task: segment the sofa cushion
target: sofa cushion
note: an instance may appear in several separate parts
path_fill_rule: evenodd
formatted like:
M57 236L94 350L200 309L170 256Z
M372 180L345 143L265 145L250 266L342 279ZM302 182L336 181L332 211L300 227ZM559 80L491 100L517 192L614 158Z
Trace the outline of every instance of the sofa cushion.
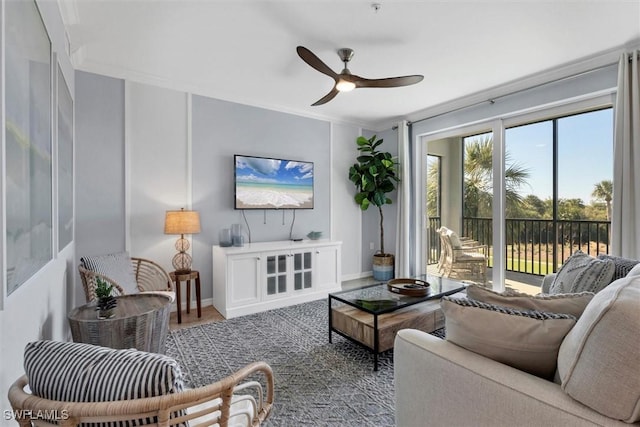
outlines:
M503 293L499 293L489 289L471 284L467 287L466 292L469 298L481 302L524 310L532 310L546 312L571 314L577 318L581 315L587 305L595 295L589 292L549 295L531 295L512 290L507 290Z
M81 402L94 402L111 401L150 397L183 391L183 381L180 367L174 359L164 355L133 350L118 350L81 343L49 341L43 340L28 343L24 352L24 367L32 393L39 397L58 401ZM134 420L124 425L141 425L158 422L148 418L147 420Z
M536 311L518 310L512 308L494 305L468 299L461 299L449 297L443 297L441 304L445 317L446 339L469 350L510 366L547 379L552 379L556 369L556 361L559 347L563 339L576 322L576 318L571 315Z
M630 423L640 421L640 277L633 276L617 280L595 296L573 329L568 333L561 346L558 357L558 374L564 391L576 400L606 416Z
M614 273L615 265L613 261L609 259L600 260L580 251L577 251L569 257L558 271L549 289L549 293L553 294L564 293L591 292L596 293L602 289L610 283Z
M108 277L114 281L123 288L125 294L134 294L139 292L130 256L127 252L118 252L109 254L94 256L83 256L80 260L84 268Z

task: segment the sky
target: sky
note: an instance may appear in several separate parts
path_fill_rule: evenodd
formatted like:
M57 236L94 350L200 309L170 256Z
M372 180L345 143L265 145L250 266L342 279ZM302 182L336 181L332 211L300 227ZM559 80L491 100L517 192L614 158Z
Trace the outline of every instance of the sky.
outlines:
M613 174L613 109L602 110L565 117L558 120L558 198L581 198L586 205L591 202L594 185L604 180L612 180ZM552 197L552 173L553 127L552 120L506 129L506 148L511 163L516 163L521 167L528 169L529 175L528 186L521 187L520 191L523 196L533 194L543 200Z
M236 156L236 181L248 183L250 182L266 184L271 183L302 185L313 185L313 163L274 159L245 156Z

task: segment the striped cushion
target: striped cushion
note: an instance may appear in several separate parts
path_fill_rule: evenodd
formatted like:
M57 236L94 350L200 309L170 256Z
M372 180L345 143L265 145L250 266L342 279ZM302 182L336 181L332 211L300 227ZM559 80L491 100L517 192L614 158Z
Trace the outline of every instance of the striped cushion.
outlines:
M95 402L125 400L156 396L183 391L183 381L180 367L174 359L164 355L133 350L118 350L80 343L49 341L43 340L29 343L25 348L24 357L24 367L33 395L52 400L76 402ZM158 421L151 419L132 421L123 425L129 426L150 424ZM99 426L122 425L119 423L104 423Z
M589 292L547 295L543 294L534 296L508 289L501 293L472 284L467 287L466 292L468 298L490 304L515 308L521 310L533 310L547 312L571 314L578 319L595 294Z
M84 268L99 274L107 276L121 286L126 294L134 294L139 292L133 268L129 254L125 252L95 256L84 256L80 260Z
M475 300L444 297L440 303L445 316L446 339L461 347L518 369L549 380L553 378L556 368L558 350L565 336L577 321L573 315L529 310L522 310L480 302Z

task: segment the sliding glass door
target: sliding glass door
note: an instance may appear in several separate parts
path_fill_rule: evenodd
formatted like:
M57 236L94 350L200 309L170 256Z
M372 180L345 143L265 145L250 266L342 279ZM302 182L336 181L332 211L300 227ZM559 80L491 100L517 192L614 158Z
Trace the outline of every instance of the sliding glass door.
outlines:
M493 121L490 126L462 129L424 137L422 141L423 170L422 174L424 230L423 270L433 274L448 275L472 282L481 282L476 272L463 266L457 273L442 268L444 248L436 230L444 226L462 238L461 245L472 244L486 247L487 285L492 286L493 279L500 278L494 289L502 289L504 285L536 293L543 275L556 271L568 256L578 249L595 256L609 251L612 192L613 113L610 107L595 110L581 105L582 111L576 112L567 107L560 111L547 111L544 120L532 116Z

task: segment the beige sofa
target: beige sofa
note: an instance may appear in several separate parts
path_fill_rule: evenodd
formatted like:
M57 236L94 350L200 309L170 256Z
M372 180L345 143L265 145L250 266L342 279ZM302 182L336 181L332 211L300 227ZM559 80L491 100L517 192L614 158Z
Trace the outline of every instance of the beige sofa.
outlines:
M562 426L621 426L640 425L640 346L640 277L629 277L617 281L595 295L576 324L562 342L558 357L558 383L532 375L465 349L453 343L416 330L401 330L396 337L394 355L396 407L396 425L402 427L421 426ZM636 422L631 425L619 419ZM604 414L617 414L612 418Z

